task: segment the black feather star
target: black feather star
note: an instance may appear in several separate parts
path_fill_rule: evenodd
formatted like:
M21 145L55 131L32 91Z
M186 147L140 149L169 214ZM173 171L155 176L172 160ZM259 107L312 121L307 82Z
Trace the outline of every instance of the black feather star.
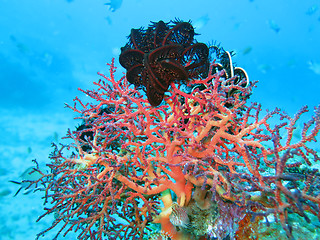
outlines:
M209 49L206 44L197 42L194 38L195 33L193 27L190 22L184 22L178 20L167 23L160 21L156 23L152 22L147 29L142 28L136 29L132 29L129 37L129 41L125 46L121 48L121 53L119 59L120 64L127 70L126 76L128 81L138 87L142 87L146 93L149 103L153 106L158 106L162 101L165 93L168 89L171 82L179 80L185 80L207 76L209 67Z

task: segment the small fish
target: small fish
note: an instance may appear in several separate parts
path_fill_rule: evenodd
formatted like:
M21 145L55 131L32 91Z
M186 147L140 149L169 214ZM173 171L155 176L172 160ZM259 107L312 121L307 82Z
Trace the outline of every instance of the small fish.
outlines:
M272 66L268 64L261 64L258 66L258 70L259 70L263 73L265 74L266 73L271 70L272 70Z
M16 37L14 35L10 35L10 39L12 42L13 43L14 43L19 52L23 53L21 54L26 54L30 53L30 51L29 47L25 44L17 41Z
M114 12L121 7L122 3L122 0L110 0L110 3L106 3L103 5L107 5L111 6L108 8L113 12Z
M280 27L278 26L274 20L269 20L268 23L269 27L277 33L280 31Z
M0 190L0 197L3 197L8 195L12 192L8 189L3 189L5 190Z
M287 66L290 67L295 67L296 65L297 64L295 59L293 58L291 59L289 59L288 63L287 61Z
M30 147L27 148L27 152L29 155L32 151L32 148Z
M252 51L252 47L250 46L246 47L244 50L243 48L242 54L245 55L251 52Z
M109 25L112 25L112 20L110 16L106 16L108 17L105 17L105 19Z
M171 240L173 239L169 234L164 232L165 231L160 231L162 232L153 233L150 235L149 236L148 240Z
M14 183L20 185L20 187L17 191L14 196L18 196L16 195L22 190L24 190L23 194L26 195L30 193L35 189L35 185L31 183L33 182L31 181L35 181L39 179L43 176L40 172L42 171L37 168L33 167L28 167L20 176L20 179L21 177L22 181L17 181L11 180L8 182Z
M318 6L316 5L314 5L309 8L308 9L306 12L306 16L307 15L311 16L312 15L318 10Z
M309 69L313 71L315 74L320 75L320 63L318 62L309 61L309 63L308 61Z
M185 209L178 204L177 203L173 203L171 207L172 211L169 217L170 222L175 226L176 226L184 228L189 228L189 225L190 221L187 213Z
M194 28L197 30L198 30L204 27L208 23L210 19L207 13L206 15L205 15L201 17L196 20L195 21L193 24Z
M3 168L0 168L0 176L6 175L7 174L7 170Z
M114 49L113 47L111 51L114 56L116 56L120 55L121 51L120 48L116 47L114 47Z

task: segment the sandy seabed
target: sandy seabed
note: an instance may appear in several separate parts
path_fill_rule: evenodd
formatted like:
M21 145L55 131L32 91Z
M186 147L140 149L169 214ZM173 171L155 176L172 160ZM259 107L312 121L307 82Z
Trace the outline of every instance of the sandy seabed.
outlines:
M51 143L60 141L61 137L65 136L67 129L76 125L72 111L63 108L63 112L51 114L47 113L32 113L29 111L16 111L0 110L0 129L1 133L0 146L0 223L0 240L34 240L37 234L51 225L53 221L53 216L48 216L37 222L36 221L39 216L44 213L43 208L43 193L39 192L25 194L23 189L14 197L20 186L8 181L12 180L17 181L22 181L21 174L27 169L35 165L31 161L35 158L41 167L50 162L48 156L52 150ZM59 229L53 229L46 234L42 239L52 239ZM65 238L70 239L76 239L75 234L71 233Z

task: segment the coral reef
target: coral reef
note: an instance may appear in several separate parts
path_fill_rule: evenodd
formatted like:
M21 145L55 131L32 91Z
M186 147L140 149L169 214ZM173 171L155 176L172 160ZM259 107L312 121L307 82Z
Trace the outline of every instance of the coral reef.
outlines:
M318 152L308 145L315 141L320 128L320 107L316 107L314 116L304 124L297 140L297 122L308 109L304 106L293 118L278 109L263 114L260 105L256 103L248 104L247 99L256 83L245 84L246 79L239 80L236 76L226 79L225 71L218 62L212 62L207 78L195 79L184 82L170 82L170 87L164 96L163 103L156 107L152 107L142 92L130 85L124 77L116 81L114 74L116 69L112 60L109 77L99 73L102 79L95 83L98 89L81 91L93 100L86 103L78 98L74 99L74 105L69 107L75 111L83 121L82 126L73 131L69 130L67 137L71 140L71 144L56 146L51 156L50 173L35 168L43 177L29 184L45 192L45 212L38 220L49 214L54 214L55 220L51 226L39 234L38 238L54 227L59 227L58 235L74 231L79 232L79 239L251 239L256 239L262 222L266 229L273 223L270 217L281 224L287 238L294 239L293 231L294 226L289 216L297 214L310 223L310 216L320 218L319 173L316 169L310 170L319 159ZM308 170L299 170L303 164Z
M161 21L151 24L146 28L132 29L128 42L121 50L119 62L127 71L126 76L116 80L114 59L110 65L110 76L98 74L103 78L95 83L97 89L81 91L92 99L87 102L75 97L73 106L67 106L77 113L82 122L74 131L69 130L66 138L70 140L68 144L55 145L51 155L50 172L44 172L37 166L30 173L39 176L34 180L27 180L21 183L32 189L44 191L45 212L38 220L49 214L53 214L55 219L52 225L37 235L37 239L55 227L59 229L55 239L61 234L65 236L71 231L77 232L79 240L128 239L204 240L209 239L255 239L278 234L276 226L281 225L286 238L295 239L294 231L299 229L293 219L297 214L309 224L314 217L320 218L320 191L319 170L312 167L320 158L313 144L320 129L320 106L315 109L315 113L299 133L297 127L301 117L309 110L305 106L292 118L278 108L263 115L260 104L247 102L257 82L250 82L244 69L234 66L232 59L233 53L216 46L208 46L195 40L195 33L191 22L184 22L177 19L168 23Z

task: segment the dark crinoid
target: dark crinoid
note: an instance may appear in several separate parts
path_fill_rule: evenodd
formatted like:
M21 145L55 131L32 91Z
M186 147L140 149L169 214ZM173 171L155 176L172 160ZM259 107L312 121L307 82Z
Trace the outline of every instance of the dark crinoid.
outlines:
M209 50L206 44L197 42L194 38L195 34L194 29L191 23L177 20L166 23L162 21L156 22L152 22L147 29L142 28L136 29L132 29L129 37L129 41L125 46L121 48L121 53L119 59L120 63L127 71L126 76L128 81L138 87L142 87L146 93L149 101L152 106L158 106L162 101L165 93L168 89L171 82L178 80L185 80L207 76L209 67L209 59L208 61Z

